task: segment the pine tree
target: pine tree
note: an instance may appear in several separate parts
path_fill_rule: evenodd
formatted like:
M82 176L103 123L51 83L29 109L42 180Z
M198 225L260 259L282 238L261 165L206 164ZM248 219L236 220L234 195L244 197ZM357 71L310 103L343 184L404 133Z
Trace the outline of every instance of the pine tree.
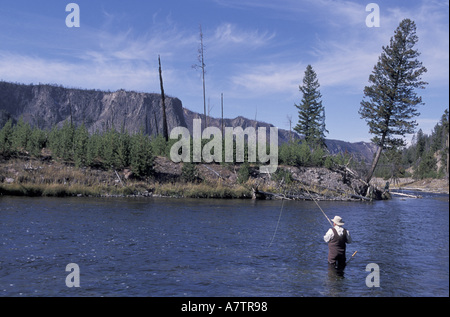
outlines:
M102 136L102 156L104 165L108 169L114 169L116 166L117 146L119 138L118 132L113 128L109 128Z
M60 157L62 152L61 139L61 130L55 125L50 132L48 138L49 143L49 147L52 153L55 157Z
M13 151L13 142L12 138L13 128L12 119L9 119L0 131L0 153L1 153L6 156L10 155Z
M196 166L196 164L191 162L190 162L183 163L183 164L181 172L181 178L186 182L193 183L197 181L198 177L198 172Z
M419 161L423 155L426 150L427 136L423 133L422 129L419 129L416 136L415 153L415 158L414 156L415 161Z
M34 127L31 131L30 135L27 141L27 150L31 155L35 157L39 157L41 153L41 150L44 148L47 141L47 135L45 131L38 128L39 127Z
M60 131L59 138L59 145L61 148L61 158L66 161L68 161L73 160L74 148L74 142L75 128L73 124L67 120L66 120L63 125L63 126Z
M17 151L21 151L26 150L29 137L30 137L31 132L31 128L29 124L24 121L22 117L20 117L18 122L17 124L13 129L12 138L13 146Z
M325 133L328 133L325 127L325 114L321 99L322 96L319 90L320 85L318 81L317 76L311 65L308 65L306 69L303 81L303 85L299 86L299 88L303 95L300 105L295 105L298 109L299 123L293 129L300 134L304 135L306 142L311 145L325 146Z
M78 127L75 131L74 140L74 157L75 165L78 167L86 166L87 164L87 152L89 137L89 133L87 129L83 123L82 125Z
M415 23L409 19L404 19L400 24L390 42L389 46L382 48L382 53L369 78L370 86L366 86L364 90L364 97L359 112L361 118L366 120L369 126L369 132L376 136L371 140L379 147L365 181L370 182L381 155L382 149L400 147L405 146L404 135L413 133L417 124L412 118L419 115L417 105L422 104L422 98L415 93L414 89L419 88L423 89L426 83L421 80L421 75L427 71L417 59L420 54L414 47L418 40ZM401 136L400 138L394 136Z
M101 156L101 145L102 137L98 131L97 131L91 135L90 136L87 143L86 156L86 165L93 167L99 164L99 159Z
M153 172L153 163L154 157L153 157L151 145L149 137L143 133L142 129L139 133L133 135L130 141L131 145L130 154L131 159L130 160L131 168L134 174L140 177L150 176Z
M118 142L116 147L117 147L115 158L115 164L116 168L121 169L125 168L129 165L130 145L130 136L123 126L120 133L118 135Z

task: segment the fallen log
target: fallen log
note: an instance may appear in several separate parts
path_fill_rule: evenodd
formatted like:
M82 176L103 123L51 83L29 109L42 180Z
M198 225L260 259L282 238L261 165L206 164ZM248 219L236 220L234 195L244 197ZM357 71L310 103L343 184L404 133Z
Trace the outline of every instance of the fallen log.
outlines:
M359 200L369 201L373 200L371 198L351 193L349 193L343 190L335 188L330 188L325 186L314 184L315 187L321 188L335 193L340 196L343 195L348 196L346 197L353 198ZM299 179L295 178L293 178L293 179L301 184L301 185L310 187L311 189L312 185L311 184L307 184ZM309 189L309 191L314 191L310 189Z
M412 198L421 198L423 197L419 195L415 196L417 195L413 195L402 193L390 191L391 194L394 195L402 196Z
M252 188L253 194L253 199L263 200L268 199L280 199L289 200L320 201L352 201L369 200L368 198L356 195L351 195L353 194L342 196L344 195L334 196L333 197L320 195L315 193L315 195L311 194L305 195L295 194L282 194L263 191L257 190L259 189Z
M203 166L207 169L212 172L217 176L222 179L224 179L220 174L213 169L204 164L201 165Z

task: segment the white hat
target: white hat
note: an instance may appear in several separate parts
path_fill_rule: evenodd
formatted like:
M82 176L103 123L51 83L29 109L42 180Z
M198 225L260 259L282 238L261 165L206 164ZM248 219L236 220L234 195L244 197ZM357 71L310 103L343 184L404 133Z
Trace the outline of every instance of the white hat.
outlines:
M337 225L339 226L343 226L345 223L342 219L341 217L337 216L335 216L331 221Z

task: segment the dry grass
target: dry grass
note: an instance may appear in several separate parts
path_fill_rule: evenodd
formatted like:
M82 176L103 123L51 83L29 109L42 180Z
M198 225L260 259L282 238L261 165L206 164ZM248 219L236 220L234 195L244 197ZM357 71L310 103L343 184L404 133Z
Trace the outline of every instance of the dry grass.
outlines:
M251 198L251 191L248 187L240 185L234 186L232 187L226 186L219 182L215 183L211 183L200 183L196 184L190 183L168 183L155 185L154 194L162 196L192 198L223 198L227 199L242 198Z
M251 184L235 185L226 184L220 180L208 181L193 184L179 181L165 182L161 183L154 179L144 180L124 180L124 172L118 172L124 185L123 186L112 169L108 171L88 168L76 168L71 165L56 161L47 162L28 158L17 158L0 161L0 195L59 197L78 196L152 196L150 195L173 197L200 198L251 198Z

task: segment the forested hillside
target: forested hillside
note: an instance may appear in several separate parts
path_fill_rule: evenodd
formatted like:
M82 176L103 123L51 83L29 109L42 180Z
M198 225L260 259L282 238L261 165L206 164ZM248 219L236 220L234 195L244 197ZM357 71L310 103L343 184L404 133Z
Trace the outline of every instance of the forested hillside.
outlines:
M430 135L425 134L421 129L415 134L412 140L411 145L402 150L392 151L386 151L380 160L379 166L376 172L376 176L380 177L389 178L412 177L416 179L431 178L441 178L448 177L449 163L449 111L446 109L439 122Z

